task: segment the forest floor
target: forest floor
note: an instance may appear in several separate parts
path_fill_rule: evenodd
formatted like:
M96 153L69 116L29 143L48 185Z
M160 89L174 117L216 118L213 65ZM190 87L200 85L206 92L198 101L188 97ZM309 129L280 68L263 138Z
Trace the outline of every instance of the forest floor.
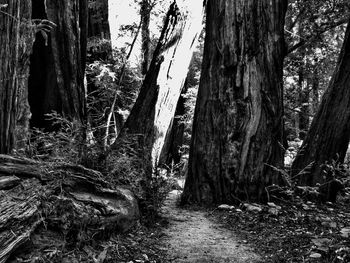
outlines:
M272 203L265 205L250 204L242 207L232 207L229 209L216 209L208 215L211 219L224 224L226 228L235 233L243 239L247 241L248 244L262 255L262 262L275 263L294 262L292 263L305 262L320 262L327 263L350 262L350 205L348 197L335 203L319 204L308 201L297 200Z
M317 204L297 197L292 200L281 200L263 205L259 204L243 204L239 206L230 206L226 205L210 208L178 207L176 203L181 191L172 191L166 201L162 210L161 216L152 228L141 227L126 235L119 235L111 244L108 255L103 262L150 263L210 262L214 263L235 262L285 263L314 262L331 263L350 262L350 196L340 197L337 203ZM114 244L118 244L117 250Z
M275 200L264 205L251 203L247 203L236 206L223 205L218 207L206 208L187 207L183 208L176 205L180 191L172 191L163 206L160 217L153 222L151 227L139 225L129 233L114 235L106 241L83 247L79 253L73 253L69 260L60 262L83 262L106 263L118 262L122 263L186 263L204 263L208 262L217 263L232 262L263 263L291 263L312 262L331 263L350 262L350 195L339 197L337 203L320 204L297 197L287 200Z
M216 222L207 218L205 211L201 210L188 209L184 208L180 208L175 204L181 192L174 190L170 194L165 203L162 213L169 223L168 227L164 230L165 236L162 241L165 243L167 253L166 262L172 262L176 263L185 262L194 262L203 263L207 262L220 263L229 263L258 262L259 256L253 252L251 248L245 244L247 242L237 236L231 231L229 231Z

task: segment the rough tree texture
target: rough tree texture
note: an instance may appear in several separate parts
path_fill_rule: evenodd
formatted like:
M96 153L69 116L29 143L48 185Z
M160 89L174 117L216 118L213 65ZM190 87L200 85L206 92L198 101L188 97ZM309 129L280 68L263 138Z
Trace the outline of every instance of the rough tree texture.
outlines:
M325 183L323 176L321 165L327 161L336 160L343 163L349 142L350 136L350 76L350 25L348 25L343 45L336 68L328 88L323 96L322 101L316 115L313 120L308 133L292 165L292 171L295 176L305 168L309 166L305 171L298 176L298 183L302 185L314 185L318 183Z
M49 32L47 40L41 34L37 34L37 38L34 45L33 54L31 60L31 68L29 82L29 102L31 107L32 115L31 126L43 128L47 128L49 124L46 120L45 114L55 111L68 118L77 120L85 123L86 111L84 81L84 76L86 49L86 42L87 4L80 5L79 0L69 1L39 0L33 2L33 18L42 19L48 19L57 25Z
M153 164L157 162L168 129L175 112L176 105L180 95L187 73L192 54L202 27L202 1L198 0L196 1L191 1L186 14L179 8L175 1L169 8L158 44L153 54L153 58L140 91L139 95L131 112L117 141L122 141L124 136L137 136L141 134L138 147L145 149L149 152L153 148L151 155L145 159L152 160Z
M130 191L119 187L111 188L110 184L104 181L100 173L83 167L57 163L42 163L27 159L20 159L0 154L0 263L4 263L12 254L20 258L29 259L38 254L43 257L51 251L73 245L80 241L81 246L85 242L109 236L114 230L125 231L131 228L137 221L140 216L136 199Z
M185 127L185 123L182 119L186 112L185 107L186 99L183 95L188 91L188 81L186 80L176 107L175 115L170 125L165 138L163 147L160 154L159 163L162 164L166 164L169 168L173 164L175 165L180 163L181 158L181 154L180 149L183 144Z
M15 145L16 133L16 122L21 131L19 132L23 135L28 127L28 122L30 114L27 98L27 81L29 70L29 58L34 40L34 33L35 29L31 21L31 1L27 0L20 1L6 0L1 0L0 3L0 64L0 103L1 107L0 112L0 153L9 153ZM18 139L24 139L22 136Z
M143 1L139 4L141 5L140 11L141 19L141 35L142 39L141 44L141 50L143 58L141 68L142 74L146 74L148 69L150 57L150 41L151 43L150 36L150 31L149 27L150 23L150 13L151 11L150 0L141 0Z
M206 35L202 71L195 112L189 162L189 167L182 202L196 202L205 204L216 203L229 203L244 199L255 200L262 200L266 195L266 187L272 184L279 184L281 179L278 172L269 166L283 167L283 151L281 147L283 135L282 120L283 112L282 85L282 73L284 49L284 37L283 33L285 13L288 1L282 0L261 1L247 0L208 0L207 5L207 12Z

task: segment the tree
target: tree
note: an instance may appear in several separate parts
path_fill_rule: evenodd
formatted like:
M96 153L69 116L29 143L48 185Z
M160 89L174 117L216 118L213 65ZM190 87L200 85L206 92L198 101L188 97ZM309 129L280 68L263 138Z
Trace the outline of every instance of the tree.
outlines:
M193 54L186 80L176 107L175 115L167 132L162 150L161 151L159 162L161 165L164 164L169 167L179 164L182 156L188 156L188 152L191 134L192 121L193 117L195 102L195 98L197 95L200 73L203 55L204 37L204 30L202 30L197 48Z
M165 137L163 148L162 148L159 160L160 164L164 164L169 167L173 164L175 165L180 163L181 156L180 149L182 147L184 140L184 136L185 124L182 119L185 114L185 106L186 100L185 95L188 90L188 82L186 78L184 86L181 92L181 95L177 103L175 114L170 124L169 128Z
M100 0L89 0L88 7L88 37L97 37L102 39L105 38L109 39L110 37L109 27L108 20L108 1Z
M319 97L323 93L327 86L335 66L336 62L336 58L339 53L341 47L342 41L339 46L337 38L342 40L343 32L341 24L346 22L345 18L349 15L346 9L346 2L342 0L338 1L310 1L290 0L288 6L285 29L286 35L286 41L289 47L285 61L284 74L284 83L286 135L290 139L297 137L304 139L310 125L310 121L317 110Z
M141 45L142 58L143 56L141 67L142 74L146 74L148 69L150 57L150 31L149 27L150 23L150 14L152 7L150 1L151 0L142 0L140 4L141 8L140 7L141 23L141 34L142 38Z
M34 34L37 27L31 19L31 1L27 0L19 1L9 0L11 1L0 1L0 59L1 63L0 68L0 103L1 107L0 112L0 153L10 153L15 146L16 132L16 122L22 126L21 134L28 128L28 119L30 115L27 99L27 80L29 72L29 58L34 39Z
M328 88L323 96L322 100L317 113L313 120L308 133L292 165L292 173L295 175L299 174L297 182L302 185L315 185L318 183L324 183L330 178L324 178L322 164L328 161L334 160L343 163L350 138L350 99L349 76L350 62L350 25L348 24L343 44L333 76ZM299 172L308 166L307 172Z
M285 49L283 30L287 1L283 0L263 1L250 1L211 0L207 1L206 34L201 77L195 111L188 171L182 202L195 202L204 204L219 203L231 203L241 199L262 200L266 198L266 186L282 183L282 179L277 169L283 167L283 101L282 97L283 77L283 60Z
M29 97L29 102L32 115L31 122L31 126L41 128L53 129L52 123L47 120L45 115L54 111L70 119L85 123L86 115L86 109L84 79L86 48L87 24L87 2L82 0L67 1L39 0L33 2L33 19L46 19L52 22L56 25L48 34L37 34L31 58L30 76L28 81Z
M177 104L186 76L192 53L202 27L201 0L190 2L186 12L174 2L170 6L165 18L164 25L157 45L153 53L153 57L139 94L137 99L118 139L116 144L128 136L137 136L141 135L136 147L145 150L149 156L145 158L153 164L157 163L163 143Z

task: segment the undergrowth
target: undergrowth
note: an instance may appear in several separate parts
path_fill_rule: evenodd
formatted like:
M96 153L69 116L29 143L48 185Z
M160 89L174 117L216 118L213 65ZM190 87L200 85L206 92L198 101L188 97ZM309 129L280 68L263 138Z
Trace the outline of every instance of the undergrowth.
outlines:
M108 176L109 176L113 183L126 186L132 190L138 199L143 223L147 225L152 225L156 220L159 214L160 209L172 187L172 174L166 172L152 163L149 153L144 148L140 147L138 141L143 139L138 136L132 137L125 136L128 137L122 141L119 140L115 150L108 157L108 163L110 172Z
M158 216L159 210L172 187L174 182L172 169L169 173L164 169L151 164L148 151L139 146L138 141L139 137L126 136L126 139L118 140L118 146L114 146L106 151L102 148L98 142L89 136L83 135L85 129L77 122L68 120L56 113L52 113L47 116L58 129L50 132L38 129L31 130L31 135L28 141L26 149L18 153L30 158L51 162L61 162L82 165L88 168L100 171L103 175L105 180L113 186L122 186L133 191L138 200L143 223L147 225L152 225L156 220Z

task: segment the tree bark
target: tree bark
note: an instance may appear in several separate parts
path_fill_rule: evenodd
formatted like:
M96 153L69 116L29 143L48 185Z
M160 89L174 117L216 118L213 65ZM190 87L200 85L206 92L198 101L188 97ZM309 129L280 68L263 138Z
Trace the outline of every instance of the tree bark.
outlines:
M10 256L33 258L33 255L42 255L44 261L46 249L63 249L67 246L79 243L87 243L91 240L110 236L113 231L121 232L126 231L135 225L139 217L138 205L136 199L129 190L119 187L113 187L102 179L102 175L98 172L83 167L59 163L42 163L27 159L22 159L0 154L0 196L1 200L0 213L0 263L5 263Z
M298 77L299 77L298 82L298 108L297 119L298 117L296 128L298 137L302 140L304 139L306 134L309 127L309 93L308 80L305 76L305 66L303 61L302 64L299 68ZM304 56L303 54L302 59L302 61Z
M283 168L283 100L282 96L283 80L284 34L284 23L287 1L283 0L262 1L244 0L237 1L225 0L208 0L207 5L207 14L206 33L202 71L194 118L188 173L182 198L183 203L192 202L204 204L221 203L232 203L241 200L266 200L266 187L275 184L281 184L283 180L276 168Z
M47 19L57 25L48 34L47 39L38 33L34 44L33 53L31 59L31 68L29 82L29 101L32 113L31 126L33 127L53 129L52 124L47 120L45 115L54 111L72 120L76 120L82 123L86 123L86 105L85 98L84 77L86 50L87 24L87 5L83 3L81 6L79 0L69 1L57 1L49 0L45 2L41 0L33 2L33 18L40 19Z
M185 125L182 119L185 114L185 107L186 99L182 95L186 94L188 87L188 83L186 78L186 80L176 107L175 115L172 121L168 130L165 138L163 147L160 155L159 162L160 164L164 164L171 168L172 163L176 164L175 165L180 163L181 157L180 149L183 144Z
M305 185L314 185L325 182L322 171L322 164L328 161L335 160L341 163L343 162L349 142L350 136L350 90L349 86L350 70L350 25L348 25L345 36L344 41L337 65L331 81L323 97L316 115L313 120L308 133L292 165L292 173L295 175L299 174L297 180L298 184ZM299 173L308 166L307 172Z
M317 112L319 104L319 85L320 87L319 75L317 66L316 65L313 69L312 82L312 115L315 115Z
M202 15L201 10L202 2L199 0L191 2L190 8L186 14L180 10L175 1L171 5L167 14L160 38L153 54L153 58L137 99L118 139L116 144L128 136L138 136L139 138L137 147L146 151L148 156L145 158L153 164L157 163L164 140L171 121L174 115L176 106L178 100L187 74L188 68L195 45L202 27Z
M0 153L10 153L15 146L16 138L20 140L25 138L23 136L28 128L28 123L30 115L27 97L27 80L29 72L29 58L34 40L34 36L35 28L31 21L31 1L28 0L18 1L9 0L11 1L0 0L0 59L0 103L1 107L0 112Z
M143 59L142 60L141 70L142 74L146 74L148 69L150 57L150 31L149 27L150 23L150 13L151 11L150 0L142 0L141 5L140 13L141 17L141 34L142 38L141 43L141 51Z

